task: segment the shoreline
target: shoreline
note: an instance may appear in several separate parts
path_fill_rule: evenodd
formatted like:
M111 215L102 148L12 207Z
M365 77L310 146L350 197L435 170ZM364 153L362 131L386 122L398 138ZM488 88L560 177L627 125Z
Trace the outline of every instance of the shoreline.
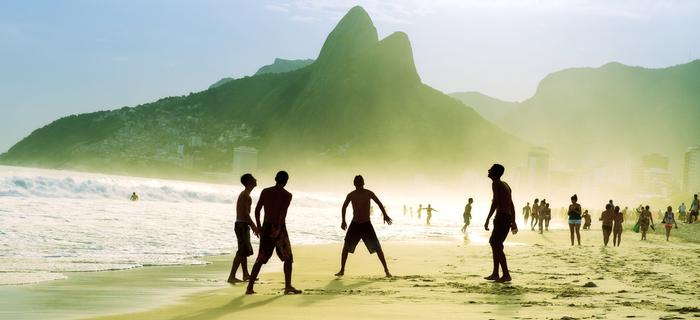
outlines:
M470 316L478 318L560 318L566 316L577 318L595 318L597 314L609 313L655 319L684 311L700 316L700 310L694 311L696 286L682 275L683 266L700 264L700 245L681 240L676 234L667 244L662 232L650 233L648 242L640 242L632 232L624 231L622 246L602 248L600 229L582 232L583 247L569 247L568 231L554 230L541 235L528 230L508 236L506 252L514 281L510 284L500 285L484 282L481 277L489 273L491 265L490 249L483 239L458 241L451 239L382 243L394 278L385 279L376 255L369 255L361 243L356 254L350 256L345 278L336 279L333 275L338 269L341 244L305 245L294 246L295 259L293 284L305 293L299 296L283 296L281 265L275 257L263 269L254 296L244 296L245 284L230 285L224 281L230 269L232 255L211 256L204 258L211 264L203 265L146 267L127 270L70 274L68 279L30 285L0 287L1 307L0 316L15 319L47 318L132 319L229 319L259 315L261 309L269 312L269 318L349 318L364 317L411 318L441 317L448 319ZM487 238L485 231L472 232L470 238ZM592 281L597 287L582 287Z

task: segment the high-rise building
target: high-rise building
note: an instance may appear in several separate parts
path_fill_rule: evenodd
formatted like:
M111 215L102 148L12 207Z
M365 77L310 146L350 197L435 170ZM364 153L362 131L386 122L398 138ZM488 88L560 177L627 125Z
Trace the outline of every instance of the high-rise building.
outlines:
M250 147L241 146L234 148L233 154L232 173L235 175L241 175L245 173L252 173L256 171L257 167L257 162L258 150L254 148Z
M695 193L700 192L700 146L690 147L686 150L685 156L685 160L683 180L683 191L687 193Z
M664 198L669 196L671 192L671 175L668 169L668 157L658 154L649 154L642 157L640 175L641 189L643 198Z
M546 191L549 184L549 154L546 148L536 147L529 151L527 161L527 185L528 189L534 192L539 192Z

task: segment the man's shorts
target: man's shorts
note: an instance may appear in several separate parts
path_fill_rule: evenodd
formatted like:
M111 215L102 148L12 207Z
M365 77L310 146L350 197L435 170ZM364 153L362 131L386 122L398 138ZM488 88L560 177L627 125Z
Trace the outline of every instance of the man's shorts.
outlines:
M370 221L367 222L361 223L352 222L348 228L345 238L344 249L351 253L354 253L356 247L360 240L362 239L370 254L381 251L381 247L374 229Z
M253 250L250 239L250 228L248 224L244 222L236 222L234 226L234 230L236 235L238 248L236 254L237 256L242 257L247 257L253 255Z
M490 245L495 248L500 249L504 248L503 244L506 239L511 228L511 218L510 214L504 213L497 213L493 221L493 230L489 240Z
M260 243L258 256L256 262L264 264L268 262L274 251L275 251L280 260L286 262L293 262L293 257L288 234L286 229L286 225L277 225L270 223L263 223L262 229L260 235Z

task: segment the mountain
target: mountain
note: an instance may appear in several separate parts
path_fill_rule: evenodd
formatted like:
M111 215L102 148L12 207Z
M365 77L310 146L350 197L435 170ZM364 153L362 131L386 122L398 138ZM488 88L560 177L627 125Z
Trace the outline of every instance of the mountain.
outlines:
M270 73L281 73L293 71L308 66L315 61L312 59L306 59L288 60L284 59L276 58L273 64L262 66L254 75L258 75Z
M672 167L680 168L685 148L700 144L700 59L689 63L664 68L652 69L624 65L619 63L609 63L597 68L576 68L563 70L546 76L540 83L534 96L520 103L492 103L487 99L480 107L478 99L468 99L464 101L478 110L489 109L503 110L513 109L495 118L495 122L502 128L534 144L545 146L560 155L562 162L574 164L609 159L637 159L642 155L657 153L670 157ZM486 117L490 117L489 113L482 113Z
M486 119L497 124L501 121L503 116L516 109L519 105L517 102L510 102L501 100L476 92L456 92L449 95L463 102L466 105L471 107Z
M303 59L291 60L276 58L273 64L266 65L258 69L258 71L253 75L257 75L271 73L281 73L293 71L307 66L313 63L314 59ZM208 89L213 89L233 80L235 78L227 77L221 79L208 87Z
M515 158L509 155L523 152L525 144L499 129L456 100L422 83L416 71L410 42L406 33L396 32L381 40L368 14L360 7L353 7L340 21L328 37L315 61L306 67L285 73L269 73L236 79L210 89L185 96L164 98L155 102L115 110L68 116L37 130L15 145L0 158L3 163L58 168L77 168L91 170L168 175L209 171L230 172L233 148L241 145L259 149L258 159L260 170L268 172L283 168L299 173L327 177L337 174L377 173L387 177L410 180L417 174L454 178L471 168L478 168L480 174L495 160L507 165Z

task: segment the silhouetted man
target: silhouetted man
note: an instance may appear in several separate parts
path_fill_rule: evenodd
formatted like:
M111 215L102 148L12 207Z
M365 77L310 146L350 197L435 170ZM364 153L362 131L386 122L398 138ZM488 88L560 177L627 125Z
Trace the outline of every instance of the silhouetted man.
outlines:
M134 192L133 191L131 197L130 195L130 200L133 201L138 201L139 199L138 195Z
M247 287L246 294L254 294L253 286L263 264L267 263L272 255L274 249L280 259L284 262L285 294L299 294L303 291L294 288L291 283L293 256L285 221L288 209L293 195L284 189L289 177L287 172L281 170L275 177L276 185L265 189L261 193L255 209L256 226L260 231L260 242L258 256L251 273ZM260 219L260 214L263 207L265 211L264 223L261 226Z
M258 234L258 230L250 215L252 203L252 199L250 193L257 185L257 181L249 172L241 176L240 180L245 188L239 195L236 204L236 221L234 225L234 229L237 240L237 251L233 261L231 271L227 281L230 283L242 282L235 277L238 267L242 266L243 281L248 281L250 276L248 272L247 257L253 255L253 250L250 238L250 234L251 228L256 237Z
M426 225L430 225L430 221L432 217L432 213L433 211L438 212L440 212L439 211L431 207L431 203L430 205L429 203L427 208L425 208L426 212Z
M383 215L383 221L391 226L392 220L387 214L383 205L373 192L364 188L364 179L360 174L354 177L354 185L356 189L348 194L342 206L342 217L341 228L347 231L341 257L341 270L334 275L339 277L344 275L346 262L348 257L348 253L354 253L356 247L360 240L362 240L370 253L376 252L380 261L383 266L386 277L392 277L388 269L382 249L374 229L371 223L369 211L370 205L370 200L373 200L379 207ZM353 213L353 217L349 228L346 222L346 210L349 203L352 203Z
M526 226L527 226L530 214L531 208L529 204L529 202L527 202L526 206L523 207L522 212L523 210L524 222Z
M511 281L511 277L508 270L503 244L510 230L515 234L518 232L515 216L515 210L511 195L511 189L508 184L500 179L504 173L505 169L501 164L494 164L488 171L488 177L492 179L493 198L490 210L484 226L487 231L489 230L489 222L493 214L496 213L494 220L494 227L489 242L492 248L493 256L493 273L484 279L491 280L502 283ZM498 269L500 264L504 276L499 277Z
M461 230L464 233L466 233L466 229L470 224L473 199L469 197L468 202L465 206L463 214L463 218L464 224Z

